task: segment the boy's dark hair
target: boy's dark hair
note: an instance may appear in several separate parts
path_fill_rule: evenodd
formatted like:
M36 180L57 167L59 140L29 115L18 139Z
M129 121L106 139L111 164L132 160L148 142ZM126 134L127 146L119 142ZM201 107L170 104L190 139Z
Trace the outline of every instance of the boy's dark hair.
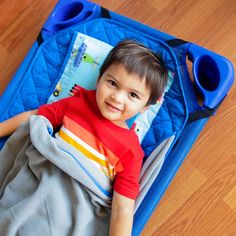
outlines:
M123 65L128 72L136 74L141 78L145 78L146 85L150 92L150 97L146 105L155 104L158 98L162 95L167 84L168 72L164 65L163 59L158 55L153 52L145 46L142 45L135 41L131 40L123 40L115 47L111 50L100 69L100 78L106 70L113 64Z

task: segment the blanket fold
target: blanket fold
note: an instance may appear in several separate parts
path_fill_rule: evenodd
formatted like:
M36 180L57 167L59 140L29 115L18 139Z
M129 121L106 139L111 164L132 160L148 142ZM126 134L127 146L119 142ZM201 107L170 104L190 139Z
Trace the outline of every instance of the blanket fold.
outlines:
M9 139L0 153L0 229L1 235L77 235L108 235L109 227L112 190L111 183L107 176L98 169L87 159L80 155L79 151L70 146L62 140L51 136L48 130L52 129L50 122L45 118L41 116L32 116L29 122L22 125Z

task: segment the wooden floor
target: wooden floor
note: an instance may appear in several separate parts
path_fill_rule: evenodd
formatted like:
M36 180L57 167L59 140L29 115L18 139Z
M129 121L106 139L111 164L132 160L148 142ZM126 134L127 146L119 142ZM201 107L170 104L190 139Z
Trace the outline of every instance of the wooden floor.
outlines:
M215 117L211 118L191 150L185 161L144 229L142 236L155 235L159 236L182 235L200 236L204 235L217 236L231 236L236 235L236 89L235 84ZM170 0L93 0L97 3L107 8L180 38L199 44L228 58L236 65L236 0L230 0L178 0L174 1ZM0 94L1 94L38 34L49 13L55 4L57 0L21 0L15 1L1 0L0 8Z

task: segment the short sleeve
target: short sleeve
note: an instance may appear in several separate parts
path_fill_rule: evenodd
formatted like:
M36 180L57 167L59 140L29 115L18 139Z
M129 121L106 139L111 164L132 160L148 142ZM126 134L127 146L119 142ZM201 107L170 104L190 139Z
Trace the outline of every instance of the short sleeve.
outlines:
M61 126L65 112L68 106L69 100L70 102L70 97L68 97L55 102L54 103L42 105L38 110L38 115L41 115L45 117L49 120L53 127L53 128L57 128Z
M142 166L143 156L139 155L139 157L135 157L132 151L131 152L130 150L125 153L120 160L124 170L118 173L117 173L113 187L116 192L122 195L135 200L139 192L139 179L141 167Z

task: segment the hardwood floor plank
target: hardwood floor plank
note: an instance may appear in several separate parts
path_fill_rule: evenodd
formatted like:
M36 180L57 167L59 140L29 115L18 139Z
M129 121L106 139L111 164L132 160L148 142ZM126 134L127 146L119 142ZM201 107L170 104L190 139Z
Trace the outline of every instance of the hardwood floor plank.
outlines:
M220 201L212 207L206 214L205 217L199 218L198 224L194 226L193 230L191 231L194 232L196 236L197 235L203 235L207 236L212 235L212 236L231 235L235 235L236 231L236 228L232 227L236 221L236 214L222 201ZM234 234L231 233L234 232Z
M231 161L226 162L222 163L221 167L205 181L197 191L193 193L191 197L186 199L182 205L174 212L172 216L167 219L162 225L158 227L156 231L153 235L198 235L209 235L209 231L213 236L218 234L213 234L213 229L217 226L219 231L219 229L224 229L224 223L225 223L223 219L227 216L227 219L231 217L235 218L235 212L227 206L217 212L217 214L214 213L217 207L221 204L222 200L227 193L235 186L236 182L236 163L232 163ZM231 210L229 211L225 211L226 208ZM233 221L232 223L230 219L231 224L229 225L233 226ZM169 204L173 204L173 202L169 202ZM214 230L214 232L221 233ZM158 212L158 206L156 211ZM193 184L194 182L190 183Z
M231 158L232 153L236 153L235 147L236 133L236 124L235 120L236 114L236 104L231 103L231 107L226 108L221 112L218 113L217 116L212 118L211 122L208 123L204 130L204 133L201 134L201 139L197 140L197 141L190 152L190 159L193 164L198 168L207 176L211 175L212 171L219 167L226 158Z
M235 211L235 215L236 213L236 187L235 185L223 199L224 202L231 208Z
M168 195L164 195L160 205L151 217L150 222L145 229L142 235L152 235L155 231L157 229L172 217L172 215L175 215L175 212L179 210L183 204L185 204L186 200L190 198L203 184L206 180L205 176L196 168L190 163L191 162L186 161L186 167L184 171L180 170L178 174L179 178L173 180L173 182L170 187L168 191Z
M32 2L31 0L23 1L13 1L1 0L0 7L1 16L0 27L0 36L4 30L6 30L10 25L11 27L12 22L14 22L18 16L22 14L22 13Z
M11 3L8 8L6 5L10 1L4 1L0 3L0 8L4 9L3 19L1 14L0 20L0 68L5 68L0 70L0 95L4 90L15 72L24 58L31 46L32 46L38 35L49 14L55 5L57 1L53 0L45 1L47 0L35 1L25 1L21 0L16 4ZM1 27L2 25L5 27Z

